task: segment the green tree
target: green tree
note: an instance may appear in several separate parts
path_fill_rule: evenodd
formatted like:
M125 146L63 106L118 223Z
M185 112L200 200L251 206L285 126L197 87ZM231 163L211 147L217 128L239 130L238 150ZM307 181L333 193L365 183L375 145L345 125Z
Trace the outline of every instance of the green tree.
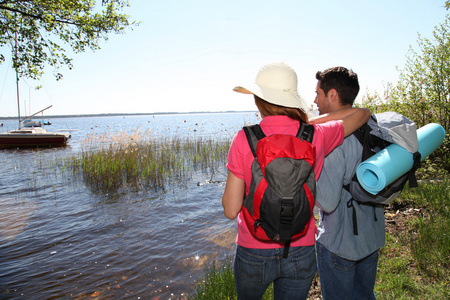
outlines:
M415 121L418 127L431 123L438 123L443 126L446 131L446 137L441 147L430 157L434 164L450 172L450 137L449 133L450 125L450 15L448 14L444 22L436 26L431 39L423 37L419 34L418 41L419 51L415 51L411 46L406 58L407 58L404 69L399 69L400 72L398 84L393 88L388 101L388 105L390 109L401 113ZM450 6L450 1L446 1L446 6Z
M392 84L388 82L384 87L383 95L381 95L376 91L372 93L368 90L366 90L366 94L362 96L362 104L361 102L362 107L368 108L374 113L380 113L392 110L397 111L393 107L393 103L390 96L391 85Z
M418 42L420 52L415 52L411 46L407 56L407 60L404 68L400 70L399 82L393 90L390 101L399 104L399 108L400 112L411 118L420 126L424 125L431 122L436 122L442 125L448 133L450 126L450 22L450 15L447 15L445 21L441 24L435 27L432 40L419 35Z
M95 50L100 49L100 41L108 39L108 33L122 33L135 22L130 23L128 15L122 13L123 9L129 5L127 0L104 0L100 1L88 0L0 0L0 64L5 61L6 51L11 51L13 66L20 77L38 79L43 75L46 65L52 66L57 80L61 79L62 75L59 71L62 66L67 66L70 70L73 66L72 59L66 53L66 48L70 48L75 54L83 52L87 49Z

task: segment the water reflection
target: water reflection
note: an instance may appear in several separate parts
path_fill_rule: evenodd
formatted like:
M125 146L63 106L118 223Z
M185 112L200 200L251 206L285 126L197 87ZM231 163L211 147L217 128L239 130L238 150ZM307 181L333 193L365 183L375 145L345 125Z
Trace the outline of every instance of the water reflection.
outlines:
M32 211L36 209L35 203L31 202L25 202L22 200L15 201L14 199L0 198L0 243L4 244L3 243L7 241L12 240L19 234L22 233L26 225L28 225L28 221L32 213Z

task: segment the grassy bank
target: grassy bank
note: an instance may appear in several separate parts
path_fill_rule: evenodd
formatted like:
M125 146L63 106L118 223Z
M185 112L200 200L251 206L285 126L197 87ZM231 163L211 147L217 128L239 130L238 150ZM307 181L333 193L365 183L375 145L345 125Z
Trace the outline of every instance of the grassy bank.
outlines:
M450 204L450 193L449 178L445 180L436 182L422 182L418 188L407 190L390 208L386 215L387 234L386 246L381 249L380 256L379 270L377 278L376 291L378 299L450 299L450 274L449 270L450 264L450 240L449 236L450 228L449 208Z
M450 227L449 209L450 203L450 193L449 178L440 181L431 181L423 182L415 189L406 189L396 201L386 209L385 219L386 223L386 245L381 249L375 292L378 299L450 299L450 270L450 241L449 237ZM204 280L198 284L192 299L236 299L232 266L230 262L226 262L223 266L218 267L214 265L208 269ZM315 281L309 295L309 299L321 299L320 289L316 288L319 283ZM267 291L264 299L271 299L271 291Z

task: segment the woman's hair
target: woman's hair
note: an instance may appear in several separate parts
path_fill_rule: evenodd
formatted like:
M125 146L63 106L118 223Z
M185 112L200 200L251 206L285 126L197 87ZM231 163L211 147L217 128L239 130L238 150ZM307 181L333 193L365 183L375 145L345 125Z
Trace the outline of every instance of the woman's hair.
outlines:
M256 105L261 114L265 116L269 116L284 115L296 120L308 123L308 115L302 110L298 108L291 108L272 104L266 101L255 95L254 96Z

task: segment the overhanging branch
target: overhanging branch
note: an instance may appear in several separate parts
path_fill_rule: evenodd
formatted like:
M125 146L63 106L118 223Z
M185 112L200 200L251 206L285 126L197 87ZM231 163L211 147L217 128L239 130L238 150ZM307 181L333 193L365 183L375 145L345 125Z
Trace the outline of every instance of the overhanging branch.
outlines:
M17 13L36 19L43 21L45 20L40 16L28 13L15 8L8 7L6 6L0 5L0 9L1 9ZM59 19L55 18L55 21L61 23L77 26L82 26L82 24L73 22L71 21Z

